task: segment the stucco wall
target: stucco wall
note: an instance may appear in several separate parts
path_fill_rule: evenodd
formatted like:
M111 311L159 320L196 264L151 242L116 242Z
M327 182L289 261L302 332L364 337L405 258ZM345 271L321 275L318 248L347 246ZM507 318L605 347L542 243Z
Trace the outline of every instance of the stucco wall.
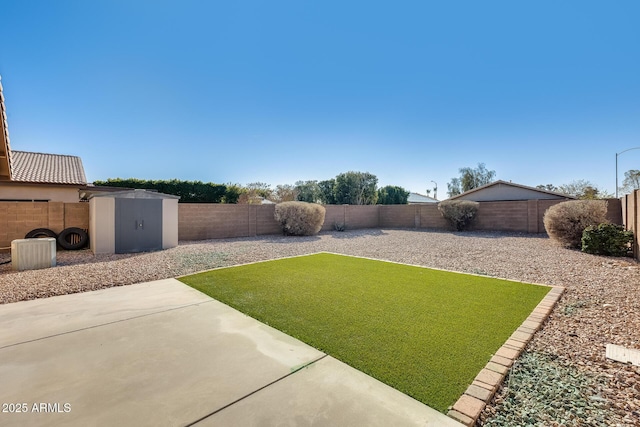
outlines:
M3 182L0 185L0 200L21 201L46 201L72 203L79 202L79 191L78 187L69 186L41 185L37 185Z
M487 201L516 201L539 200L560 200L565 199L561 196L558 196L530 189L500 183L495 185L476 191L464 196L456 198L456 200Z

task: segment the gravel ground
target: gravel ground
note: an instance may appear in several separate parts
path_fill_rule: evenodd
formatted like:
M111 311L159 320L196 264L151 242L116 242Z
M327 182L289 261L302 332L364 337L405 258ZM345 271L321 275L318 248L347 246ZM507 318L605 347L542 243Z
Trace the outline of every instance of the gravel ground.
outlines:
M94 256L88 250L57 253L57 268L13 273L8 264L0 265L0 304L123 285L177 276L216 267L323 251L329 251L530 282L566 286L566 291L543 328L534 338L491 403L482 414L477 424L491 426L554 426L640 426L640 368L610 361L605 358L605 346L608 342L640 350L640 264L630 259L599 257L557 247L548 238L534 235L487 232L454 233L437 231L393 230L374 229L324 233L311 237L263 236L259 237L191 242L181 242L178 247L158 252L129 255ZM0 254L0 262L9 260L8 254Z

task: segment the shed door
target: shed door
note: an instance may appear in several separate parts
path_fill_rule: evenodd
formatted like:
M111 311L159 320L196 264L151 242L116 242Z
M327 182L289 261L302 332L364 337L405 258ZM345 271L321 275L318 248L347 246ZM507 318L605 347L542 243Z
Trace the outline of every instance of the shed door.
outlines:
M130 253L162 249L162 199L139 199L115 198L115 253Z

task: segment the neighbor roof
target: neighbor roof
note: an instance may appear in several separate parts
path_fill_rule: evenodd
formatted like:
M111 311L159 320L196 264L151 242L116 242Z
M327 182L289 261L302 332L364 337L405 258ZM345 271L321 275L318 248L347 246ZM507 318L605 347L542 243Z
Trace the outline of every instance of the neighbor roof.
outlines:
M10 180L12 167L11 154L6 110L4 102L3 89L1 82L0 83L0 180Z
M12 151L12 181L17 182L63 184L83 185L87 184L83 166L80 157L74 156L16 151Z
M411 192L408 197L407 203L411 204L420 203L438 203L438 200L434 198L424 195L417 193L415 193Z
M575 199L575 197L568 195L537 188L500 180L487 184L452 197L448 200L463 199L481 201L519 200L524 200L526 195L528 199ZM518 197L514 197L514 192L507 192L500 194L501 189L510 188L513 190L520 190Z

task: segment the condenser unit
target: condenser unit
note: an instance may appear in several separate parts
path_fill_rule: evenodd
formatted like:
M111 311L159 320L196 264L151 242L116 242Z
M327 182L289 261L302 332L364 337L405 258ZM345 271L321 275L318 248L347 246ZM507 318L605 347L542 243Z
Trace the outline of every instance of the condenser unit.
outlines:
M32 239L19 239L11 241L11 256L12 268L15 270L26 270L39 269L53 267L56 265L56 239L52 238L36 238Z

